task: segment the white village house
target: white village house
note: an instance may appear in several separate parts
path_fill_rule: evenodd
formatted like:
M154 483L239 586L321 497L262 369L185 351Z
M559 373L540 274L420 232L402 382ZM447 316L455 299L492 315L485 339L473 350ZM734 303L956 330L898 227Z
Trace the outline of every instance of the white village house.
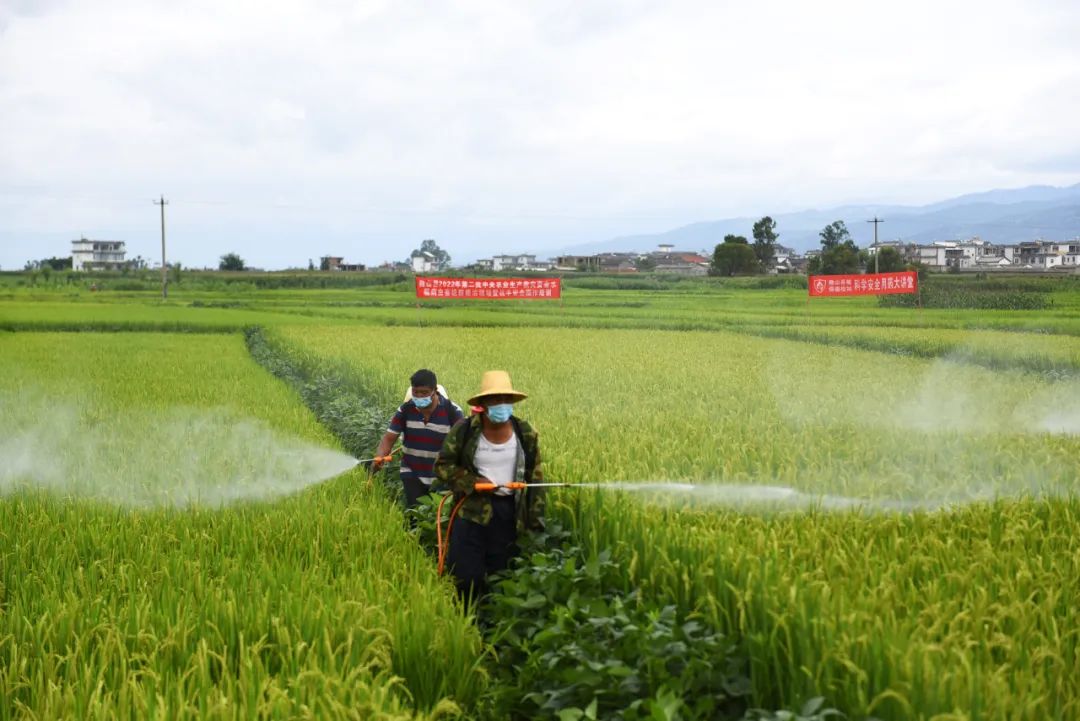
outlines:
M77 271L110 270L118 270L125 266L125 241L107 241L82 238L72 241L72 270Z
M1064 242L1038 240L1021 242L1015 245L998 245L976 238L965 240L936 241L928 245L909 245L904 248L907 258L921 263L934 270L984 270L1005 269L1046 270L1074 270L1080 268L1080 239Z
M531 271L546 271L551 269L553 265L550 261L537 261L535 254L504 254L495 255L490 258L480 258L473 264L476 269L485 271L500 272L516 271L520 272Z
M1074 269L1080 267L1080 238L1069 242L1060 243L1034 241L1040 245L1032 251L1025 253L1024 262L1032 267L1047 270L1056 268L1065 269ZM1028 251L1027 244L1021 244L1023 251Z
M966 241L954 240L933 242L931 245L917 246L917 261L933 269L957 268L955 269L1006 267L1012 265L1016 260L1016 248L1012 246L999 246L977 238L972 238Z
M420 251L411 257L412 272L417 273L429 273L439 270L439 264L432 253L425 251Z
M502 255L493 255L489 262L487 259L478 262L481 268L491 270L495 272L506 271L542 271L551 269L551 262L538 262L534 254L518 254L510 255L504 254Z

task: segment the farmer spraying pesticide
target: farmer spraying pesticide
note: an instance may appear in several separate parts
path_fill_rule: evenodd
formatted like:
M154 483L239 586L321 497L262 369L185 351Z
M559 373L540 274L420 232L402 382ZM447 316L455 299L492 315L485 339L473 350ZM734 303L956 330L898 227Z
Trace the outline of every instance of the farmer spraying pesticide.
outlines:
M405 401L394 414L376 452L373 466L377 469L388 457L398 437L402 436L403 454L400 471L407 509L415 507L421 497L429 493L434 479L433 465L445 438L452 426L464 417L461 408L451 401L439 385L435 373L425 368L415 372L410 379L410 389Z
M513 414L514 404L525 399L527 395L514 389L508 372L496 370L484 372L479 393L467 400L470 406L482 407L483 411L456 424L447 436L434 467L435 477L453 493L455 519L447 543L445 559L463 599L469 604L487 592L486 576L504 569L519 550L516 543L519 533L544 529L544 488L534 486L543 482L538 436L530 424Z

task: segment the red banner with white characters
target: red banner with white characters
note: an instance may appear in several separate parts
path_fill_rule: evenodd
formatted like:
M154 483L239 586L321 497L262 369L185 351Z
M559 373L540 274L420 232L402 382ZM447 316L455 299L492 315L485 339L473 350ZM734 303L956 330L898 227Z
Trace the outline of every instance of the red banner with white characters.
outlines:
M808 286L810 297L827 297L916 293L918 288L917 272L913 271L857 275L825 275L809 276Z
M425 277L417 276L415 280L416 286L416 297L420 299L450 298L469 299L559 299L561 295L561 281L557 278L493 278L489 279Z

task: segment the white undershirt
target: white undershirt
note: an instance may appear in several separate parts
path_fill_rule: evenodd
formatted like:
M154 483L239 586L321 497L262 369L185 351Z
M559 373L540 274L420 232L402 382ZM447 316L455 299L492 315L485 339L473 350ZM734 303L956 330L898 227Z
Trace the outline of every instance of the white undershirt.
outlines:
M501 444L492 443L481 434L474 459L478 474L488 479L499 486L503 486L515 480L518 443L516 434L512 434L509 440ZM512 495L512 490L504 488L500 488L493 492L497 495Z

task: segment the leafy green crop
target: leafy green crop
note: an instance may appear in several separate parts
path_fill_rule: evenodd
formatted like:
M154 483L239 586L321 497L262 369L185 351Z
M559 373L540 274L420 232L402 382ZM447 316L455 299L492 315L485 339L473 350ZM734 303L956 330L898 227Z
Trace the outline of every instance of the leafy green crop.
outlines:
M685 719L734 718L741 716L749 690L746 664L734 643L708 628L701 619L685 616L673 604L657 608L641 601L637 592L624 590L625 572L607 549L591 556L563 540L550 548L530 550L495 588L485 612L497 620L496 641L500 650L493 686L497 706L521 718L569 718L568 710L577 709L592 719L651 719L661 706Z
M436 369L452 397L465 398L486 368L506 368L529 397L518 410L538 427L549 478L568 481L681 481L777 486L854 498L955 503L957 508L933 513L800 512L763 515L723 509L707 501L707 492L670 501L642 494L573 490L553 491L554 510L592 554L604 549L620 560L628 584L655 604L700 617L749 656L753 706L797 708L816 695L857 718L918 719L957 712L966 718L1075 718L1080 711L1079 589L1076 585L1080 520L1076 502L1077 382L965 364L731 334L648 331L448 328L396 329L390 344L381 328L281 328L270 331L298 353L353 368L367 387L389 394L400 388L405 370L423 365Z
M58 498L55 491L21 491L0 501L0 717L401 717L460 713L498 717L500 708L575 720L619 715L657 719L707 717L731 700L753 720L831 719L839 708L855 719L1080 719L1080 510L1076 496L1080 414L1075 337L1080 334L1080 294L1068 278L1018 292L1045 291L1053 306L1031 311L882 308L871 298L806 302L805 291L778 283L668 283L654 291L623 290L603 277L567 284L564 303L431 303L418 309L407 287L272 290L210 278L174 288L166 304L147 291L89 293L73 285L5 288L0 295L0 330L178 330L183 335L0 333L0 396L22 435L34 417L72 411L83 426L129 434L184 405L194 416L209 408L225 420L253 418L272 431L366 456L413 369L433 366L456 400L467 398L485 368L504 367L531 396L519 410L537 426L550 479L606 483L683 482L679 495L580 489L554 490L551 516L573 531L573 544L529 556L483 623L501 642L486 651L426 553L410 539L393 504L358 470L285 498L216 508L122 510L107 499ZM730 501L745 486L834 497L845 502L804 509L749 509ZM245 353L238 329L251 326L249 351L297 390L272 382ZM963 292L983 292L967 279L939 279ZM622 707L610 689L633 682ZM262 354L257 336L289 357ZM54 451L62 466L74 455L58 442ZM878 509L910 507L944 509L890 514ZM867 507L828 512L861 498Z
M479 634L455 606L452 588L437 577L428 558L403 531L399 512L356 471L273 503L248 502L219 507L128 509L105 498L90 499L16 486L0 497L0 718L405 718L454 714L473 705L485 686ZM74 410L86 423L110 427L114 419L133 417L145 423L179 405L194 409L227 409L227 419L251 417L282 433L333 448L336 443L287 388L263 373L248 355L239 335L0 334L0 400L30 386L50 390L57 406L82 398ZM192 452L217 453L213 437L201 437ZM38 463L69 452L58 442ZM123 433L140 434L138 424L120 423ZM145 483L159 482L148 467ZM89 469L102 477L109 469Z

